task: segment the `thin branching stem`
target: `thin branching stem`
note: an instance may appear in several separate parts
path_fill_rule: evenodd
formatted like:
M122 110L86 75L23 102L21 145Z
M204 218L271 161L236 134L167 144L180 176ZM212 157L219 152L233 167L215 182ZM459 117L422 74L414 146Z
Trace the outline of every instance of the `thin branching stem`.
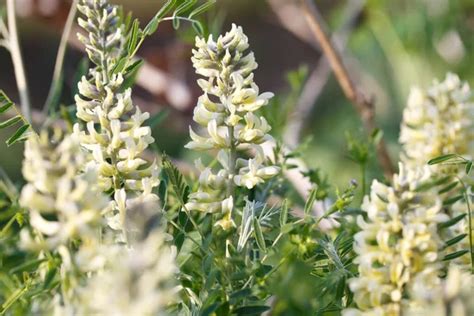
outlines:
M15 8L15 0L7 0L7 18L8 22L9 42L9 46L15 73L16 81L20 98L21 108L23 114L28 121L31 121L31 105L29 95L27 80L23 63L18 35Z
M2 17L0 17L0 34L2 35L4 39L8 40L10 35L7 27L4 22Z
M468 214L468 227L469 233L468 231L469 244L470 250L469 248L471 263L471 274L474 274L474 251L472 233L473 233L472 222L472 214L471 209L470 196L468 193L468 189L464 182L460 179L458 178L463 187L463 194L466 202Z
M53 101L56 95L60 92L62 84L63 76L63 68L65 55L67 48L68 42L74 22L77 10L77 6L80 0L73 0L64 28L60 42L56 59L53 75L52 81L46 101L43 108L43 113L46 114L50 111L53 105Z
M317 8L311 0L300 0L303 13L313 34L321 46L321 48L328 60L339 84L341 87L346 97L353 105L360 117L367 131L371 133L376 129L375 120L375 110L374 103L372 98L367 98L355 85L351 78L347 69L344 64L340 55L327 34L323 25L323 20ZM394 167L385 144L382 138L378 144L377 149L377 156L383 170L386 178L390 179L394 172Z

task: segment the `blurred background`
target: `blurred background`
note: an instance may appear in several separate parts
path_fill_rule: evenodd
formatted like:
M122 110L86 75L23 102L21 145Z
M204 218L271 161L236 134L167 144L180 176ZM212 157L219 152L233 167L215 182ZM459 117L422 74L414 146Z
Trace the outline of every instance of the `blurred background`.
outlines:
M402 111L411 85L427 86L436 78L442 79L449 70L472 84L474 76L474 0L337 0L317 0L316 3L339 49L343 51L344 61L358 86L366 93L375 97L377 123L382 130L394 162L398 159L399 148L397 142ZM200 17L207 32L216 35L229 29L232 22L241 25L248 36L259 66L255 78L262 91L273 91L277 96L271 104L271 113L278 113L281 117L275 120L274 132L291 147L304 142L304 158L311 167L323 169L333 183L343 185L358 175L358 166L349 159L347 153L347 134L364 140L364 132L357 114L342 93L306 23L297 0L218 0L212 9ZM170 22L164 22L152 37L146 41L138 54L147 61L137 78L134 101L145 110L154 113L167 110L167 118L153 131L158 147L173 157L190 162L195 158L183 146L188 140L188 125L192 123L192 110L200 93L190 59L195 34L190 25L183 23L177 32ZM47 97L60 38L71 3L65 0L16 0L20 38L35 116L41 121L41 109ZM78 74L84 66L84 50L74 35L70 38L64 66L64 88L61 98L61 104L72 105ZM21 179L22 147L18 145L8 149L4 143L5 135L0 134L0 165L15 180ZM15 102L18 97L10 54L0 46L0 86ZM164 2L156 0L112 0L132 11L144 26ZM0 0L0 7L4 6L6 0ZM372 176L378 170L374 166Z

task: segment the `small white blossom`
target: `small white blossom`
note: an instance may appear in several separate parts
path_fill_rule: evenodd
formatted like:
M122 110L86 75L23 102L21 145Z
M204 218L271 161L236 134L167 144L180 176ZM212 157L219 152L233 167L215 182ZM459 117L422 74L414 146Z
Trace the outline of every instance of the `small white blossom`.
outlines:
M217 224L227 229L234 225L230 217L232 192L234 185L250 189L276 175L280 171L279 167L272 165L268 158L264 156L261 144L273 138L268 133L271 128L265 118L258 115L254 112L266 105L273 94L268 92L261 94L253 79L253 72L257 67L253 53L246 52L249 47L247 38L240 27L232 24L232 29L224 35L218 37L215 42L211 35L207 41L201 38L196 38L196 48L193 52L192 61L197 73L207 78L199 79L198 83L204 93L199 99L192 118L203 128L197 133L190 127L190 133L191 141L185 147L195 150L218 150L217 159L222 168L215 173L209 168L200 168L199 186L198 190L190 195L190 199L186 206L189 210L197 210L207 212L220 212L225 213L224 218ZM244 152L253 152L254 156L247 158L242 157Z
M131 249L117 245L105 248L105 261L100 263L104 266L102 270L93 275L86 283L84 287L80 288L74 306L78 315L137 315L166 315L166 307L175 300L176 291L173 280L177 269L174 263L176 252L165 244L165 235L159 230L155 230L144 240L133 245Z
M419 88L413 88L409 96L407 106L404 111L400 137L400 142L403 146L402 161L408 166L418 166L426 164L431 159L446 154L458 154L469 158L474 156L474 102L473 95L468 84L460 80L458 76L448 73L444 82L435 82L430 88L424 91ZM440 165L437 165L438 170Z
M123 219L129 206L137 200L158 201L157 196L151 191L159 185L157 166L143 158L143 153L154 140L152 136L150 127L142 125L149 117L149 113L142 113L138 107L133 105L130 88L123 89L124 80L122 71L115 71L118 60L124 51L124 27L121 23L117 8L104 0L83 0L78 9L85 15L86 20L79 18L79 23L88 33L88 37L78 36L85 45L90 59L96 66L91 69L89 78L83 77L78 86L79 92L75 99L77 106L77 116L84 124L77 123L74 127L74 132L80 139L82 145L91 152L91 159L90 164L99 171L99 184L104 192L113 192L114 199L109 208L110 212L106 216L109 221L109 226L115 230L121 230L122 234L117 237L123 241Z
M68 242L76 237L95 235L94 230L101 221L101 211L108 205L108 200L97 187L97 170L85 165L88 156L80 147L78 139L74 136L64 136L61 131L55 130L51 136L46 132L42 132L39 136L33 135L27 140L25 147L25 159L23 163L23 175L28 182L22 190L20 204L29 210L31 226L36 229L46 237L44 242L40 245L27 236L26 232L22 233L24 241L31 241L24 244L45 246L51 249Z
M407 167L416 168L426 165L429 160L445 154L457 154L469 159L474 158L474 95L467 82L462 82L457 75L448 73L445 80L441 82L436 81L425 91L418 88L413 88L409 96L407 106L404 111L400 139L403 148L401 159ZM430 166L432 171L453 177L453 182L457 176L467 183L472 183L472 179L467 178L464 169L452 164L438 164ZM453 205L451 209L446 208L448 215L457 216L468 212L466 201L460 200ZM451 229L451 238L469 232L468 216ZM466 268L470 267L470 257L466 254L455 261ZM465 237L457 246L457 250L470 249L469 237ZM451 190L450 197L462 194L463 187L459 184L455 189Z
M449 219L442 209L442 199L436 188L421 189L432 179L432 175L428 167L411 170L400 164L400 172L393 178L393 186L388 186L373 180L370 196L366 196L362 207L367 213L368 220L359 217L357 222L361 230L354 237L354 250L357 256L354 262L358 264L359 276L349 281L350 288L354 293L354 299L363 315L400 315L401 311L409 304L416 304L416 293L423 288L428 288L440 285L439 272L442 267L441 260L443 256L444 243L438 231L438 224ZM359 311L347 310L346 315L357 315Z

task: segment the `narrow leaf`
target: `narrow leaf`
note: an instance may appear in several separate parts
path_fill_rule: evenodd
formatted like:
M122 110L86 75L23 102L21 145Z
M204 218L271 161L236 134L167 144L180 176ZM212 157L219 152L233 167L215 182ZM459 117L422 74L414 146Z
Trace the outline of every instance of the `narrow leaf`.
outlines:
M289 200L285 199L282 204L280 212L280 227L282 227L287 223L289 207L288 206L288 201Z
M195 30L198 35L203 36L204 34L204 29L202 25L199 21L193 21L192 26L194 30Z
M18 142L22 141L26 139L26 137L23 137L27 131L30 127L30 125L28 124L26 124L22 126L6 141L7 146L10 146Z
M317 186L313 187L307 200L304 207L304 212L305 214L309 214L313 206L317 196Z
M13 106L13 103L7 96L2 89L1 91L0 89L0 114L6 112L9 108Z
M444 201L443 204L445 206L451 205L464 198L464 196L462 195L457 195L459 196L455 196Z
M443 259L443 261L447 261L455 259L460 257L469 252L469 250L465 249L463 250L457 251L453 253L446 255Z
M210 0L194 9L188 16L189 19L191 19L195 16L199 15L206 11L213 5L216 3L216 0Z
M441 163L457 157L459 156L456 154L447 154L445 155L439 156L428 161L428 165L433 165Z
M465 170L465 171L468 176L471 170L473 165L473 161L469 161L466 163Z
M256 306L244 306L239 308L235 310L235 314L240 316L241 315L260 315L266 311L270 309L270 307L261 305L262 306Z
M257 245L261 251L266 252L266 247L265 242L262 231L260 223L257 218L254 218L253 220L254 232L257 244Z
M439 229L446 228L450 227L456 224L466 217L467 213L466 213L459 215L445 222L438 224Z
M138 41L139 31L140 31L139 27L139 23L138 19L135 19L132 24L132 26L129 34L128 43L127 48L128 46L128 51L133 51L136 47Z
M148 124L152 130L156 127L168 116L169 112L168 110L163 110L153 115L149 120L149 124Z
M454 188L458 185L458 182L454 182L450 184L441 189L438 193L441 194L448 192Z
M183 207L187 201L188 196L189 192L189 187L183 176L177 168L172 163L169 158L165 155L163 155L162 162L163 169L165 172L174 191L180 202Z
M0 129L3 129L11 126L14 125L22 120L22 117L19 115L16 116L5 121L0 123Z
M143 31L144 36L149 36L155 32L156 31L161 20L171 9L175 5L176 1L177 0L168 0L163 6L155 15L146 26Z
M467 235L468 234L463 234L459 235L447 241L446 240L445 247L449 247L455 244L464 239Z

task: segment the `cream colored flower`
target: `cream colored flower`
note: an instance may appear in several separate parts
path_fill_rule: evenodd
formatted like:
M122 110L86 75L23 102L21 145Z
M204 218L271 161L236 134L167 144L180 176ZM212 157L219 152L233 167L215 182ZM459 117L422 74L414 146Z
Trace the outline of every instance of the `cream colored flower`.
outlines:
M403 148L401 159L407 167L416 168L423 166L431 159L446 154L457 154L469 159L474 158L474 95L468 84L460 80L458 76L448 73L444 82L435 81L433 85L425 91L414 87L411 92L404 112L400 138ZM464 168L455 165L440 164L431 166L432 171L453 177L453 182L457 176L467 183L472 185L472 179L468 179L465 174ZM446 208L448 215L457 216L468 212L466 201L460 200L450 208ZM468 216L451 229L451 238L468 232ZM470 257L466 254L455 261L466 268L470 266ZM469 237L465 237L457 246L457 250L470 249ZM462 194L463 187L459 184L455 189L451 190L450 197Z
M430 316L434 315L445 316L453 315L460 316L474 315L473 287L474 281L474 276L469 272L464 272L456 266L452 266L448 271L447 276L439 286L421 289L417 294L423 299L422 304L414 306L410 306L404 311L404 315L415 316Z
M104 268L87 280L85 286L79 289L74 306L75 314L84 315L92 314L97 315L166 315L166 307L173 302L177 291L173 281L176 270L174 262L176 252L165 244L165 236L160 230L155 230L144 240L133 245L131 249L117 245L108 247L103 250L110 253L105 256Z
M25 243L32 245L45 246L51 249L68 242L77 237L93 236L95 228L101 223L101 211L108 205L108 200L97 186L97 170L91 166L86 166L87 155L80 147L78 139L74 136L65 136L59 130L55 130L50 136L45 130L39 136L33 135L27 140L25 147L25 159L23 163L23 174L28 183L22 189L20 204L29 210L31 226L45 236L45 241L39 244L30 239L31 243ZM24 241L28 240L28 236L23 232Z
M407 106L404 111L400 137L400 142L403 146L402 161L408 166L418 166L426 164L431 159L446 154L458 154L470 158L474 156L474 98L469 86L466 82L462 82L457 75L448 73L444 82L435 82L426 92L418 88L413 88L409 96ZM439 169L440 164L435 168Z
M154 140L152 136L150 127L142 125L149 117L149 113L142 113L138 107L133 105L130 88L124 88L123 72L115 70L119 58L124 51L124 27L118 13L118 9L104 0L83 0L79 8L84 15L86 19L79 18L79 24L88 32L88 36L78 36L85 45L88 54L95 67L91 69L89 78L83 77L78 86L80 93L76 96L77 116L84 124L77 123L74 127L74 133L80 138L81 144L91 152L91 165L99 171L99 184L104 192L113 193L114 200L109 208L111 213L106 214L110 227L123 232L123 219L130 204L133 204L135 199L144 199L157 201L157 196L151 191L159 184L157 166L143 158L143 153ZM123 240L124 234L118 237Z
M394 176L392 187L385 185L374 180L371 190L370 197L366 196L362 207L367 213L367 221L359 216L358 223L361 230L354 236L354 250L357 254L355 261L359 266L359 276L349 281L350 288L354 293L354 299L363 315L400 315L402 310L409 304L417 304L415 292L422 288L427 288L439 285L441 281L439 275L442 264L444 243L438 231L438 224L449 219L442 209L442 199L436 188L422 189L433 178L429 168L408 169L405 165L400 164L400 173ZM347 310L346 315L356 315L360 312Z
M233 25L231 30L224 35L219 37L216 41L210 36L207 41L201 38L196 38L196 48L193 52L192 61L197 73L207 78L199 79L198 83L204 93L199 99L192 118L203 128L198 133L190 128L191 141L185 147L195 150L218 150L217 159L221 168L215 173L209 168L201 168L201 173L198 190L190 195L190 199L186 207L191 210L227 213L218 225L227 228L233 227L228 200L232 197L234 187L239 186L250 189L276 175L280 171L279 167L272 165L268 158L264 156L261 144L273 138L268 133L271 128L265 119L254 112L268 104L268 100L272 97L272 93L260 93L258 87L253 80L253 72L257 67L253 53L247 53L248 46L248 40L241 28ZM250 158L244 158L245 153L250 154Z

